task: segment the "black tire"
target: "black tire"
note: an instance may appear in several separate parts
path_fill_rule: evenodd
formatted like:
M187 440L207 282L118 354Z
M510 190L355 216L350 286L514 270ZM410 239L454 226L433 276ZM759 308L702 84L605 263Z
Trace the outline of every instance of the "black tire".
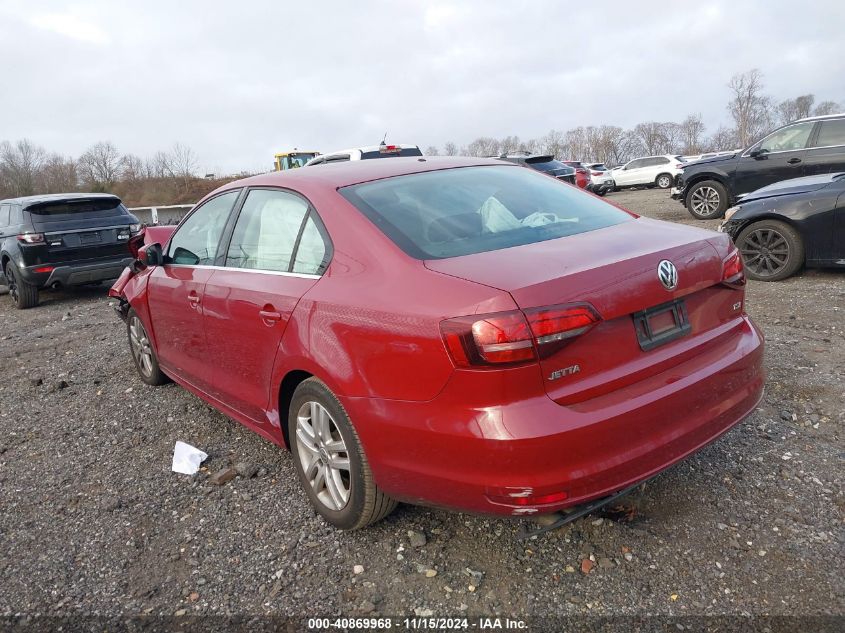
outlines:
M161 371L156 354L142 321L134 310L130 308L127 314L126 322L127 326L127 334L130 350L134 364L142 381L151 386L158 386L169 382L169 378Z
M717 219L723 217L728 207L728 194L726 188L720 182L713 180L707 180L694 184L687 193L686 204L688 210L692 216L700 220Z
M313 377L300 383L293 395L288 413L288 436L299 480L314 509L331 525L344 530L356 530L381 520L394 510L397 503L377 487L357 433L342 405L324 383ZM330 438L317 432L310 434L304 428L317 429L321 422L312 422L315 402L331 417L327 422L318 409L317 418L325 421ZM342 489L337 483L333 484L342 501L334 507L329 506L333 499L328 480L331 471L337 473ZM344 461L348 462L348 470L329 468L334 459L338 464ZM339 439L345 450L327 450L324 445L339 447ZM302 412L305 423L300 430L298 419ZM314 473L314 482L308 474L309 471ZM347 499L341 498L345 490ZM324 474L320 480L320 468ZM302 462L308 458L308 465Z
M778 281L789 277L797 272L803 265L805 254L803 240L799 232L789 224L775 220L763 220L751 224L742 230L736 239L736 244L742 255L746 276L753 280L764 281Z
M21 278L13 262L9 261L6 266L5 271L6 282L10 296L18 309L28 309L37 306L39 302L39 294L38 287L27 282Z
M658 188L663 189L667 189L671 187L674 181L672 175L667 173L663 173L658 175L655 180L655 184Z

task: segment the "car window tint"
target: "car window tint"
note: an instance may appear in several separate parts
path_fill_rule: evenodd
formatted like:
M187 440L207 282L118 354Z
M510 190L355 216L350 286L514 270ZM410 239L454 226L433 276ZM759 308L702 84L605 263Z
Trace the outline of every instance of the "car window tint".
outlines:
M669 158L664 157L660 157L653 160L656 161L652 164L656 165L660 165L669 164L670 162Z
M309 216L302 233L297 250L292 272L304 274L321 274L325 270L327 250L325 241L313 217L313 213Z
M790 151L803 149L806 145L814 124L813 122L806 122L793 125L775 132L765 139L760 143L758 149L767 152Z
M211 265L215 258L219 241L230 212L241 190L235 190L220 195L206 202L192 213L176 231L171 239L168 251L169 261L174 264L187 265Z
M308 210L308 203L300 197L286 191L257 189L249 192L237 221L227 254L225 266L279 272L289 272L293 251L302 226L303 220Z
M644 166L644 159L637 159L628 164L627 169L636 169Z
M0 205L0 227L7 227L10 223L10 214L11 204Z
M574 187L533 170L502 165L448 169L389 178L342 188L338 191L410 256L420 259L444 258L495 250L554 239L615 225L632 219L630 215L605 202Z
M822 121L817 143L816 146L821 147L841 145L845 145L845 119L830 120Z

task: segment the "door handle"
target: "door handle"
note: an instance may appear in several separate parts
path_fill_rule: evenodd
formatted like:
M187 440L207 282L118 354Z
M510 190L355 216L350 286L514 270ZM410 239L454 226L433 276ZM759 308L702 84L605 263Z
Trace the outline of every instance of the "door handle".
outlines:
M266 322L277 322L282 319L282 315L280 312L269 309L263 309L259 311L259 317Z
M794 158L790 158L787 162L789 164L797 164L802 162L803 161L799 158L795 157Z
M201 300L199 295L195 291L191 291L188 296L188 301L194 309L200 304Z

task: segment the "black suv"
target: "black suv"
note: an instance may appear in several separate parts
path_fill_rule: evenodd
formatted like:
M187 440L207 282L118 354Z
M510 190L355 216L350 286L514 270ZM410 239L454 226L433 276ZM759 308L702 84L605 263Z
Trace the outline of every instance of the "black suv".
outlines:
M535 155L525 152L526 153L504 154L495 157L500 159L534 169L574 185L576 178L576 169L557 160L551 155Z
M0 285L8 285L8 292L18 308L25 309L37 305L39 288L84 285L118 277L125 266L132 262L127 244L130 237L141 229L140 221L127 210L118 197L108 194L53 194L0 200L0 281Z
M727 209L744 195L763 187L787 179L845 171L845 113L801 119L778 129L742 152L688 163L676 178L672 196L684 204L692 215L699 219L721 218Z

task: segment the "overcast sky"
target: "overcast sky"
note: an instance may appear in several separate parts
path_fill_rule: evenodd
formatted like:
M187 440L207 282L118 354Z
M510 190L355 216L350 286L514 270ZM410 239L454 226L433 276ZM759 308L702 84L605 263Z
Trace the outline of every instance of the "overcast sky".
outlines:
M820 100L845 101L845 2L746 1L568 2L549 0L456 2L411 0L297 1L78 0L74 1L0 0L0 140L32 139L49 150L76 156L96 140L111 140L121 150L145 157L178 141L195 149L202 169L218 173L269 169L274 152L296 147L327 151L378 142L387 131L389 141L442 146L447 140L462 145L479 136L517 135L525 139L581 125L613 124L627 127L646 120L678 120L700 111L710 132L727 121L727 82L732 74L758 66L763 72L767 92L777 100L810 92Z

